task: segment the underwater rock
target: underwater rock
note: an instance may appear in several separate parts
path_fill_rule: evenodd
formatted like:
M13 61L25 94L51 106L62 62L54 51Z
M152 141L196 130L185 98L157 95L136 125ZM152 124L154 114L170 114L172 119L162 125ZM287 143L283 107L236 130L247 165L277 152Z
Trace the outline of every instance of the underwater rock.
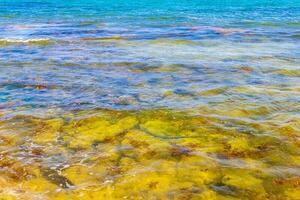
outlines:
M93 172L89 167L82 165L78 165L76 166L72 166L65 169L61 172L62 175L68 179L67 183L71 183L70 185L71 187L73 183L76 186L82 184L86 185L90 183L90 184L94 184L97 182L97 178L93 173Z
M230 147L231 150L236 151L242 151L249 150L250 148L248 142L249 141L245 138L235 138L231 140L228 143Z
M70 148L87 148L91 146L95 142L99 142L117 137L119 135L124 133L128 130L132 128L137 125L137 119L133 117L126 117L121 119L115 123L112 123L102 118L96 117L90 117L92 118L83 119L78 122L74 122L70 124L68 128L63 131L70 133L63 138L69 144Z
M65 188L69 188L74 185L73 184L70 180L63 176L59 174L60 173L56 170L47 168L42 168L41 171L42 176L46 178L46 179L60 187Z
M42 120L44 121L37 120L33 120L34 125L35 124L37 124L38 127L35 132L33 137L32 138L33 142L40 144L43 144L51 142L55 142L58 136L59 136L60 130L62 127L64 123L65 122L61 119L52 119L48 120Z
M285 194L288 199L295 200L299 199L300 194L300 190L299 187L297 188L290 188L285 191Z
M57 189L57 186L55 184L48 181L43 178L33 178L23 183L22 186L23 189L28 190L34 192L46 192L53 191Z
M298 121L294 118L288 119L283 116L271 119L277 121L285 121L285 125L293 129L283 128L283 123L279 124L255 119L249 120L208 115L215 111L205 108L188 113L163 109L159 110L119 111L101 109L97 110L73 112L56 118L44 118L21 116L1 122L0 126L1 140L0 147L2 151L0 162L1 173L0 186L2 191L16 191L18 184L25 193L21 194L17 193L13 197L26 199L26 195L43 194L43 198L47 199L133 199L137 196L143 199L241 199L263 199L276 197L291 199L295 198L296 189L300 185L294 175L299 166L299 144L297 140ZM272 136L268 133L272 129ZM261 111L252 111L254 114Z
M120 96L120 97L113 99L114 103L121 105L135 105L136 103L136 99L134 97L130 96Z
M197 132L190 131L184 130L183 129L184 122L175 120L171 121L153 120L151 120L139 125L142 131L146 131L149 134L155 137L158 137L164 139L175 139L192 137L196 137L198 136Z
M231 171L227 173L226 174L222 179L222 183L227 186L231 187L236 188L236 190L240 196L249 197L254 197L262 199L266 198L266 194L265 190L263 186L263 182L262 180L251 175L246 172L243 172L239 170L235 170L237 171Z
M198 93L198 95L203 96L213 96L222 94L228 90L228 88L226 87L224 88L217 88L208 90L204 90L204 91Z

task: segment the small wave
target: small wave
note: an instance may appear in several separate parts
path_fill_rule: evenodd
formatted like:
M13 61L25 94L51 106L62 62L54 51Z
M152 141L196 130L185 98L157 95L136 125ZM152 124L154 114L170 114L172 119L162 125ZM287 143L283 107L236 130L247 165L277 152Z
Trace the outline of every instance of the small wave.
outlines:
M0 46L14 45L19 44L37 45L49 45L53 43L54 42L47 38L40 38L36 39L0 39Z
M81 38L81 40L88 41L103 41L101 42L106 41L110 42L117 41L124 41L128 40L127 38L117 37L106 37L96 38L90 37L88 38Z
M150 44L156 44L173 45L195 45L199 44L195 41L183 39L174 39L164 38L161 38L157 39L149 41Z

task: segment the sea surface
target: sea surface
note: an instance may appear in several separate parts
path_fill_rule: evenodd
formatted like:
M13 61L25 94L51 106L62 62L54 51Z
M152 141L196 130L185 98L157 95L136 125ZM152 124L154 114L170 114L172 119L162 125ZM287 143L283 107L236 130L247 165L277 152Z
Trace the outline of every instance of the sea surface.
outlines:
M0 200L24 199L145 199L150 200L225 199L270 199L287 200L300 198L300 0L294 0L139 0L109 0L0 0Z

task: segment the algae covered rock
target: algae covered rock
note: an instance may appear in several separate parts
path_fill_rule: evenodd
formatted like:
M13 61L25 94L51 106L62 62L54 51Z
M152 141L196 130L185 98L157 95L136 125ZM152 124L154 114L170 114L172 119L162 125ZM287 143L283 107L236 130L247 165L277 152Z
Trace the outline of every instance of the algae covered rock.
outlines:
M67 133L64 138L71 148L89 148L93 143L97 142L101 142L107 140L114 140L120 134L122 134L128 130L136 126L137 122L136 118L132 117L126 117L121 119L114 123L104 118L98 117L90 117L76 122L76 121L72 123L63 130Z
M223 184L232 188L235 190L235 195L244 196L244 198L248 197L255 197L260 199L262 198L266 198L266 193L265 189L263 185L263 180L252 175L245 171L237 170L235 171L231 170L224 175L222 179L222 184Z
M33 178L27 181L22 184L22 188L25 190L28 190L34 192L47 192L56 190L58 187L54 184L48 181L41 177L39 178Z
M233 109L226 109L219 106L220 111L214 113L214 109L205 108L188 112L163 109L157 110L124 111L106 110L74 111L58 117L47 118L29 117L20 116L12 119L2 121L0 125L0 169L0 198L33 199L37 196L44 199L177 199L266 199L297 199L299 184L297 177L300 161L298 134L298 122L296 118L288 119L284 116L275 116L263 120L252 117L262 114L267 117L269 110L262 109L257 111L246 108L242 108L232 113ZM280 124L274 122L286 121Z
M89 167L80 165L76 165L78 166L73 166L66 168L68 169L63 170L61 174L69 180L68 182L72 183L72 185L89 184L97 182L97 177L95 177L92 171Z
M38 125L38 127L40 128L36 129L35 134L32 138L33 142L41 144L43 144L51 142L55 142L60 133L60 129L61 129L64 123L63 119L59 119L59 118L57 119L44 120L42 121L38 120L34 120L34 123Z

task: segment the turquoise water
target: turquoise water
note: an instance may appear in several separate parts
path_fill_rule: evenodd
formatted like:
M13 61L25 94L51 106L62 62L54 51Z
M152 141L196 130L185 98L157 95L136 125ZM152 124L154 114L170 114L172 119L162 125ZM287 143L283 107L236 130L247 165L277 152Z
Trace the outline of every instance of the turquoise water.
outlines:
M19 1L0 1L0 64L1 108L7 111L22 107L27 111L31 112L36 109L85 109L101 107L121 109L134 109L159 107L182 108L190 108L195 106L228 101L238 101L246 104L255 102L269 105L273 103L294 104L299 103L299 95L277 95L270 97L264 92L257 94L240 94L229 90L234 87L246 87L261 90L270 90L281 94L297 86L299 82L299 71L296 76L282 75L282 70L299 70L300 6L299 1L147 1ZM197 94L210 89L226 90L217 96L202 96ZM251 74L244 71L243 67L250 67Z

